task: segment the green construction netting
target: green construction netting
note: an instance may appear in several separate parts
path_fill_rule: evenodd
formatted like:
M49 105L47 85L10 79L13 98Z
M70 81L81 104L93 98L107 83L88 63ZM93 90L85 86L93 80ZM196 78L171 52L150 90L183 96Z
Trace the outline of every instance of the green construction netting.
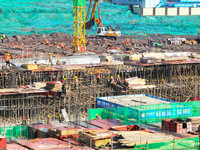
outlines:
M121 120L121 122L128 125L129 124L139 124L152 123L156 123L160 122L164 119L171 119L176 118L185 119L188 117L195 117L200 116L200 101L194 101L192 102L172 103L161 104L153 105L147 105L131 107L127 107L109 108L92 109L88 109L88 119L91 121L93 117L94 119L96 114L100 115L103 119L117 119Z
M45 34L55 32L59 32L68 33L72 34L73 14L73 1L71 0L66 1L66 0L9 0L0 0L0 20L1 28L0 33L6 33L7 35L22 34ZM158 33L163 34L184 35L182 34L191 35L196 35L197 37L197 32L200 27L200 16L177 16L147 17L139 16L131 13L128 6L117 5L111 4L107 2L100 2L99 5L101 9L102 21L105 27L109 25L113 27L119 26L123 34L129 34L144 35L144 33ZM96 26L94 26L91 30L87 30L85 34L95 34ZM86 11L90 2L86 1Z
M4 127L0 128L0 134L4 136L5 135L7 139L11 139L24 138L28 138L28 126L12 126L10 127Z
M190 138L176 139L172 141L168 141L156 143L150 143L141 145L137 145L134 147L138 150L159 150L157 149L162 150L179 150L183 149L190 150L195 150L199 149L199 138L197 137L194 137Z

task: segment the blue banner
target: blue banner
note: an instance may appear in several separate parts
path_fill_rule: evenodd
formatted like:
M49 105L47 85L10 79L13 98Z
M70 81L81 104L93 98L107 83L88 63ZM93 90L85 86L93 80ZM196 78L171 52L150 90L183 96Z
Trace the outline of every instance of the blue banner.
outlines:
M190 116L192 112L191 109L191 107L184 107L182 108L177 108L165 109L151 110L141 111L140 114L140 119L147 119L162 118L175 117L180 116L178 117L185 116Z

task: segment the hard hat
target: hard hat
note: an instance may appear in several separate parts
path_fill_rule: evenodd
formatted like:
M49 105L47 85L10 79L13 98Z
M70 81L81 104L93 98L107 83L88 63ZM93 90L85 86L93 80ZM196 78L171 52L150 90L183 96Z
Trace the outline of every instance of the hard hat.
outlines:
M47 38L46 41L48 40Z
M119 75L116 76L119 77Z
M161 80L164 81L164 79Z
M95 120L95 118L92 118L92 120Z
M98 116L98 114L95 115Z
M50 115L46 116L49 117L50 117Z
M22 120L24 120L24 117L22 117Z
M109 77L112 79L113 79L113 76Z
M66 78L63 79L66 80Z
M92 74L92 72L89 73Z
M6 55L11 55L9 53Z
M77 76L74 77L77 78Z
M107 59L107 57L104 58Z
M58 58L57 60L59 60Z
M97 72L100 73L100 71Z
M51 55L51 53L48 54Z

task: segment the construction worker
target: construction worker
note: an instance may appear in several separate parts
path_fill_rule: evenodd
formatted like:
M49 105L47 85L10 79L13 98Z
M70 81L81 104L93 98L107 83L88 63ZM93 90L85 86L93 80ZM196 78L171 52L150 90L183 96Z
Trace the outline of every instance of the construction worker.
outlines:
M93 79L93 74L94 73L90 72L90 84L92 87Z
M47 38L46 41L46 45L50 44L49 43Z
M110 84L114 84L114 79L112 75L110 78Z
M88 39L86 45L86 46L91 45L91 43Z
M53 65L52 61L53 57L52 59L52 53L49 53L49 64Z
M54 46L58 45L57 44L57 42L54 42Z
M62 50L64 47L64 43L62 42L60 46Z
M135 43L135 39L132 40L132 45L136 44Z
M48 115L47 118L47 124L50 124L50 115Z
M121 85L121 82L120 77L121 76L117 75L117 84Z
M148 38L148 46L150 46L150 38Z
M95 120L95 118L92 118L92 120Z
M3 43L3 36L1 36L1 43Z
M66 78L63 78L62 83L62 90L64 94L66 91Z
M165 80L163 78L161 82L163 84L165 84Z
M96 120L102 120L102 119L97 113L96 116Z
M77 76L75 76L75 84L74 89L77 89L78 87L78 81L79 83Z
M5 38L6 38L6 34L5 33L1 36L2 44Z
M153 46L153 41L151 37L150 40L150 46Z
M105 58L106 62L108 62L108 58L106 56Z
M22 125L26 125L26 121L24 117L22 117Z
M10 54L8 52L5 56L5 58L6 66L10 66Z
M100 72L101 71L98 71L97 76L97 84L100 84L101 77Z
M60 65L60 62L58 58L56 64L59 65Z

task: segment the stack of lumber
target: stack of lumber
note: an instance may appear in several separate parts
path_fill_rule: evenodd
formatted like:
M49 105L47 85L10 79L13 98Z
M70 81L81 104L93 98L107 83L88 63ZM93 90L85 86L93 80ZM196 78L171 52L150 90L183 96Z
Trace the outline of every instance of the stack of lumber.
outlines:
M143 53L143 54L144 57L148 57L156 59L164 59L165 58L164 53Z
M199 59L200 57L200 55L198 54L196 55L194 55L194 57Z
M140 54L136 55L136 54L132 55L128 55L125 59L127 59L131 61L140 61L140 58L143 56Z
M60 82L47 82L46 85L46 89L53 91L57 91L61 90L62 86L62 83Z
M34 88L37 89L43 88L46 87L46 82L34 82L33 85Z
M0 93L18 93L22 91L22 89L18 88L8 88L6 89L0 89Z
M164 134L165 133L150 133L143 131L125 131L127 132L121 131L113 131L113 133L115 133L120 139L118 141L122 147L133 147L135 145L146 144L147 140L150 143L160 142L170 140L168 141L173 140L173 136Z
M125 79L126 83L126 84L129 88L130 89L143 89L150 88L154 88L157 86L153 85L146 85L146 81L147 80L136 77L131 77L133 78L129 78Z
M101 62L101 64L108 65L123 65L125 63L122 61L112 61L108 62L104 61L105 62Z
M200 125L200 117L191 117L186 119L190 119L192 123L192 125Z
M23 64L22 67L23 68L30 70L37 70L38 69L36 64Z
M49 66L44 64L39 64L38 66L37 64L37 69L40 70L48 70L53 69Z
M183 61L189 59L189 57L168 57L170 58L166 58L163 60L168 61Z
M91 143L93 147L98 147L104 145L104 147L107 143L111 143L111 137L115 136L111 131L105 130L92 130L94 131L80 132L79 133L79 140L84 143L88 145L89 147L90 143Z
M62 127L64 128L60 128L56 130L56 133L60 136L65 136L74 135L78 135L79 132L83 131L83 128L79 127L75 128L68 128Z

